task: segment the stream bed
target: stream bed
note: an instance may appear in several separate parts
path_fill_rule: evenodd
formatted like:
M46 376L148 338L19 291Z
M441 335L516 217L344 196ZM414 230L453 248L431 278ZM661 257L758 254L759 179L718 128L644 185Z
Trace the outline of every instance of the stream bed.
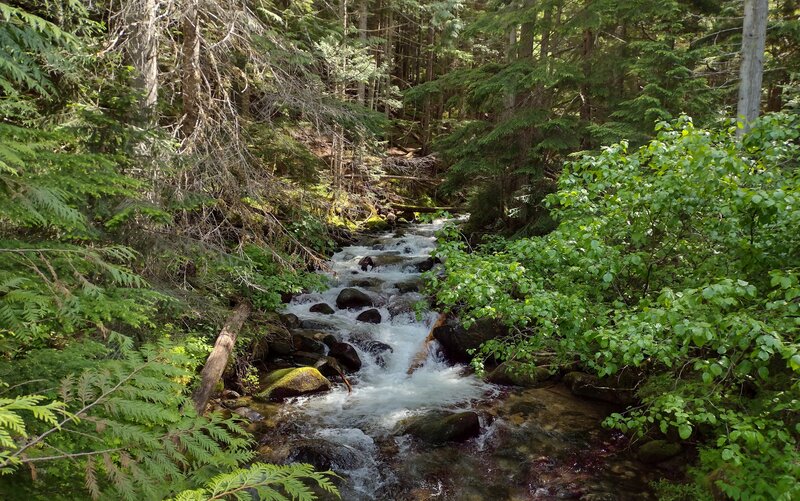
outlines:
M647 484L661 476L657 470L632 459L625 436L600 428L600 422L612 410L608 404L579 398L558 382L542 388L525 388L491 385L473 375L466 367L447 363L435 342L425 343L438 314L430 311L415 312L413 305L423 299L418 290L421 271L433 266L430 255L435 246L435 232L442 227L442 220L367 238L358 245L346 247L332 257L330 267L331 288L323 292L297 295L284 311L297 316L303 327L323 331L354 347L363 365L347 377L353 389L338 383L328 392L286 400L277 410L276 426L260 438L261 459L276 462L309 462L322 469L330 468L342 477L338 482L344 500L421 500L430 499L483 500L570 499L601 500L654 499ZM356 319L371 307L337 309L337 298L344 288L355 288L369 295L381 317L371 313L373 323ZM435 434L454 431L435 420L456 415L475 420L441 442ZM332 307L327 313L309 310L322 302ZM427 432L408 434L409 426L415 424Z

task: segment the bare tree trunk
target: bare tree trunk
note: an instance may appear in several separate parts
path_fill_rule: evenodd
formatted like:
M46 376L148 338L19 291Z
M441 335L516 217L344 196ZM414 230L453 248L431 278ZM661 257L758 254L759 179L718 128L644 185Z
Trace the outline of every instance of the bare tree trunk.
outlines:
M748 131L753 121L758 117L760 108L764 53L766 36L766 29L769 6L768 0L744 0L744 17L742 46L741 50L742 60L740 70L740 81L737 111L737 120L742 120L743 128L737 129L737 137L741 137L744 133Z
M594 35L590 27L583 30L583 40L581 57L583 61L582 63L583 81L580 87L580 96L581 102L579 114L581 121L587 124L592 120L591 86L589 81L592 73L591 60L590 60L594 47ZM587 134L581 140L581 147L584 149L589 149L591 145Z
M362 47L366 47L367 40L368 20L368 0L361 0L359 7L359 39ZM359 105L366 105L366 83L363 81L359 81L357 91Z
M193 398L198 415L204 414L208 402L215 386L220 379L227 364L229 358L235 346L236 339L245 321L251 313L251 305L247 302L241 302L234 309L231 315L227 320L216 340L215 344L202 370L200 386L194 391Z
M392 78L394 62L393 46L394 42L393 10L392 12L391 2L387 2L388 16L386 28L386 41L385 58L387 71L386 80L384 87L384 105L386 118L391 118L391 110L389 104L389 102L392 96Z
M156 24L158 5L157 0L132 0L129 5L126 23L130 28L132 33L128 53L134 67L137 71L136 85L143 91L142 105L149 122L153 120L153 114L156 106L158 95L158 39L156 29Z
M430 144L432 137L431 123L432 121L432 97L429 95L425 97L422 123L423 135L422 155L427 155L429 152ZM434 63L435 57L434 52L435 30L432 22L428 28L427 41L427 56L425 82L429 82L433 80L434 74Z
M201 77L200 72L200 44L198 0L189 0L183 20L182 73L182 98L184 114L182 128L183 134L186 139L195 131L200 116L199 101Z

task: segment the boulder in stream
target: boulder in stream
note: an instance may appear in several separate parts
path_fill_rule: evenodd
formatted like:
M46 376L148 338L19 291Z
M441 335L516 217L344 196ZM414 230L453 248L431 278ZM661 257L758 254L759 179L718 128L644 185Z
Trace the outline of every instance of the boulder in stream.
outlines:
M679 454L682 450L681 445L677 443L670 442L666 440L652 440L643 444L638 450L637 457L641 462L649 464L659 463L669 459Z
M404 265L411 262L411 258L399 254L399 251L390 251L386 253L377 255L371 257L373 263L376 268L397 265Z
M330 347L329 355L337 360L346 368L348 372L355 372L361 369L362 362L358 354L353 346L347 343L337 343Z
M421 279L416 278L408 280L396 283L395 286L401 294L412 292L420 292Z
M295 350L300 351L322 354L326 353L326 346L323 341L317 339L317 334L323 334L321 333L304 331L302 330L294 330L292 336L292 343Z
M477 349L485 342L489 340L503 337L508 334L508 328L497 320L489 319L480 319L468 329L463 328L457 319L449 319L444 325L438 327L433 330L433 337L440 343L447 358L453 362L462 363L468 363L472 358L468 350Z
M524 387L535 387L540 386L548 380L551 375L549 370L545 367L531 366L518 362L508 361L501 364L486 377L487 381L495 384L499 384Z
M305 463L313 465L317 470L324 471L328 470L337 471L350 470L360 465L362 461L357 450L344 444L339 444L321 439L306 439L290 443L290 451L285 461L287 463Z
M414 305L423 300L423 296L414 292L398 295L397 295L390 298L387 305L387 309L392 319L393 318L400 315L414 312Z
M259 400L278 400L286 398L320 392L329 390L332 387L330 381L321 374L316 368L310 367L303 367L299 368L290 368L277 370L268 375L265 381L267 386L265 390L254 397Z
M480 426L478 414L473 411L465 411L461 412L434 412L409 420L403 433L412 435L424 442L434 445L440 445L450 442L462 442L476 436L480 433Z
M300 329L312 330L321 331L330 331L332 332L337 330L336 326L332 323L325 320L327 319L307 319L301 321L299 325Z
M362 291L354 288L344 288L339 294L336 300L336 304L339 309L362 308L360 307L374 306L373 300L369 295Z
M335 310L329 305L325 303L317 303L309 308L309 312L325 314L326 315L330 315L335 313Z
M376 309L372 308L365 311L359 314L356 318L357 321L376 324L381 324L382 318L380 312Z
M392 353L393 349L390 345L370 338L368 334L356 333L351 335L350 341L364 351L372 355L375 361L379 366L384 367L386 365L384 356L388 353Z

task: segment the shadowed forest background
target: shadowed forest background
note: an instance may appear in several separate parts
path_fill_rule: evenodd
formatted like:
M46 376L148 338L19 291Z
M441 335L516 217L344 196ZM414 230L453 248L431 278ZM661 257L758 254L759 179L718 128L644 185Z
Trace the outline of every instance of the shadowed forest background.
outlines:
M600 386L630 385L632 399L603 423L637 440L663 440L690 449L682 478L655 486L662 499L797 499L800 495L800 385L800 8L795 1L687 0L354 1L184 0L34 0L0 3L0 496L39 499L229 499L248 485L267 499L307 499L336 490L333 478L308 466L257 464L251 436L243 421L205 408L224 388L252 394L258 381L259 347L270 341L268 326L291 295L326 286L320 271L334 251L364 233L441 215L441 209L471 214L464 225L444 227L436 253L444 267L428 274L424 291L438 312L457 314L466 327L489 320L503 326L503 335L487 340L470 354L478 376L507 361L520 373L584 371ZM758 121L737 124L745 3L768 7ZM226 352L212 351L221 329L233 336Z

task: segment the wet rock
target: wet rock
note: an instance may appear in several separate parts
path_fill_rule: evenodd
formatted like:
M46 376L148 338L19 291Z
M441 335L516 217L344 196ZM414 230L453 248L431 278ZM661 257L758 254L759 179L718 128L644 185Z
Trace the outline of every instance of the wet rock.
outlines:
M292 338L292 342L295 350L300 351L316 353L321 354L325 354L326 350L326 345L321 341L315 338L317 333L308 333L301 331L294 331Z
M254 422L258 422L264 420L264 416L252 409L248 407L240 407L233 410L233 413L243 417L249 421Z
M339 444L321 439L308 439L295 442L290 445L291 449L285 463L305 463L310 464L320 471L344 471L353 469L360 465L361 461L357 450L344 444Z
M318 330L319 329L296 329L291 332L296 335L300 335L311 338L315 340L323 343L329 347L334 344L338 342L338 340L336 336L330 332Z
M360 287L370 289L378 289L382 286L383 281L378 278L372 277L367 278L362 278L351 281L350 284L355 287Z
M535 387L540 386L548 380L551 376L550 371L544 367L531 366L517 362L505 362L501 364L486 377L486 381L497 384L526 387Z
M325 303L319 303L310 307L309 310L310 312L319 313L323 314L328 315L334 314L335 310L329 305Z
M357 321L376 324L380 324L382 320L380 312L376 309L373 308L365 311L359 314L356 318Z
M340 362L342 366L346 368L348 372L355 372L361 369L362 362L358 354L353 346L347 343L337 343L332 346L329 352L329 356L333 357Z
M440 343L447 358L453 362L462 363L469 362L472 357L467 350L477 349L486 341L507 336L508 328L496 320L488 319L480 319L468 329L464 329L456 319L449 319L445 324L433 330L433 336Z
M331 356L323 356L318 358L314 365L320 372L327 377L339 377L347 372L347 371L337 359Z
M415 264L415 268L419 273L430 271L436 263L436 261L433 257L429 257L424 260Z
M396 265L403 265L410 262L411 258L399 254L393 253L397 251L393 251L371 257L376 268L381 267Z
M276 340L269 343L269 354L276 356L287 356L296 350L295 349L291 339L286 340Z
M408 294L399 295L392 297L389 301L387 308L391 318L404 314L414 312L414 305L422 299L422 296L416 293L406 293Z
M281 322L289 329L293 329L299 327L300 321L297 315L289 313L290 314L284 314L280 315Z
M434 445L439 445L449 442L461 442L476 436L480 433L480 426L478 413L471 411L447 413L436 412L412 419L405 428L404 433L410 434L427 443Z
M659 463L680 454L682 449L680 444L671 442L664 440L652 440L642 445L637 452L637 457L641 462L649 464Z
M360 267L361 271L365 272L374 268L375 268L375 264L370 256L365 256L367 257L364 257L358 261L358 266Z
M335 331L336 327L332 324L325 321L319 320L312 320L308 319L300 322L300 329L311 330Z
M608 377L602 379L592 375L576 371L566 373L563 379L564 383L569 387L573 394L584 397L600 400L611 403L618 404L628 404L634 402L634 394L632 388L624 387L618 378Z
M291 356L292 361L296 364L302 366L313 367L317 367L321 362L319 361L325 358L324 354L314 352L296 351Z
M369 338L368 335L361 335L355 334L351 336L350 341L364 351L370 354L378 365L382 367L386 366L385 357L389 353L393 353L393 348L388 344Z
M364 292L354 288L344 288L339 294L336 300L336 304L339 309L362 308L360 307L374 306L372 298Z
M385 245L383 244L374 244L371 248L373 249L371 250L376 250L381 251L385 249Z
M402 294L413 292L419 292L421 285L421 279L413 279L405 281L401 282L398 282L395 286L399 291Z
M316 369L311 367L280 369L269 374L265 381L267 388L255 397L258 400L276 400L320 392L329 390L332 387L330 381L326 378Z

